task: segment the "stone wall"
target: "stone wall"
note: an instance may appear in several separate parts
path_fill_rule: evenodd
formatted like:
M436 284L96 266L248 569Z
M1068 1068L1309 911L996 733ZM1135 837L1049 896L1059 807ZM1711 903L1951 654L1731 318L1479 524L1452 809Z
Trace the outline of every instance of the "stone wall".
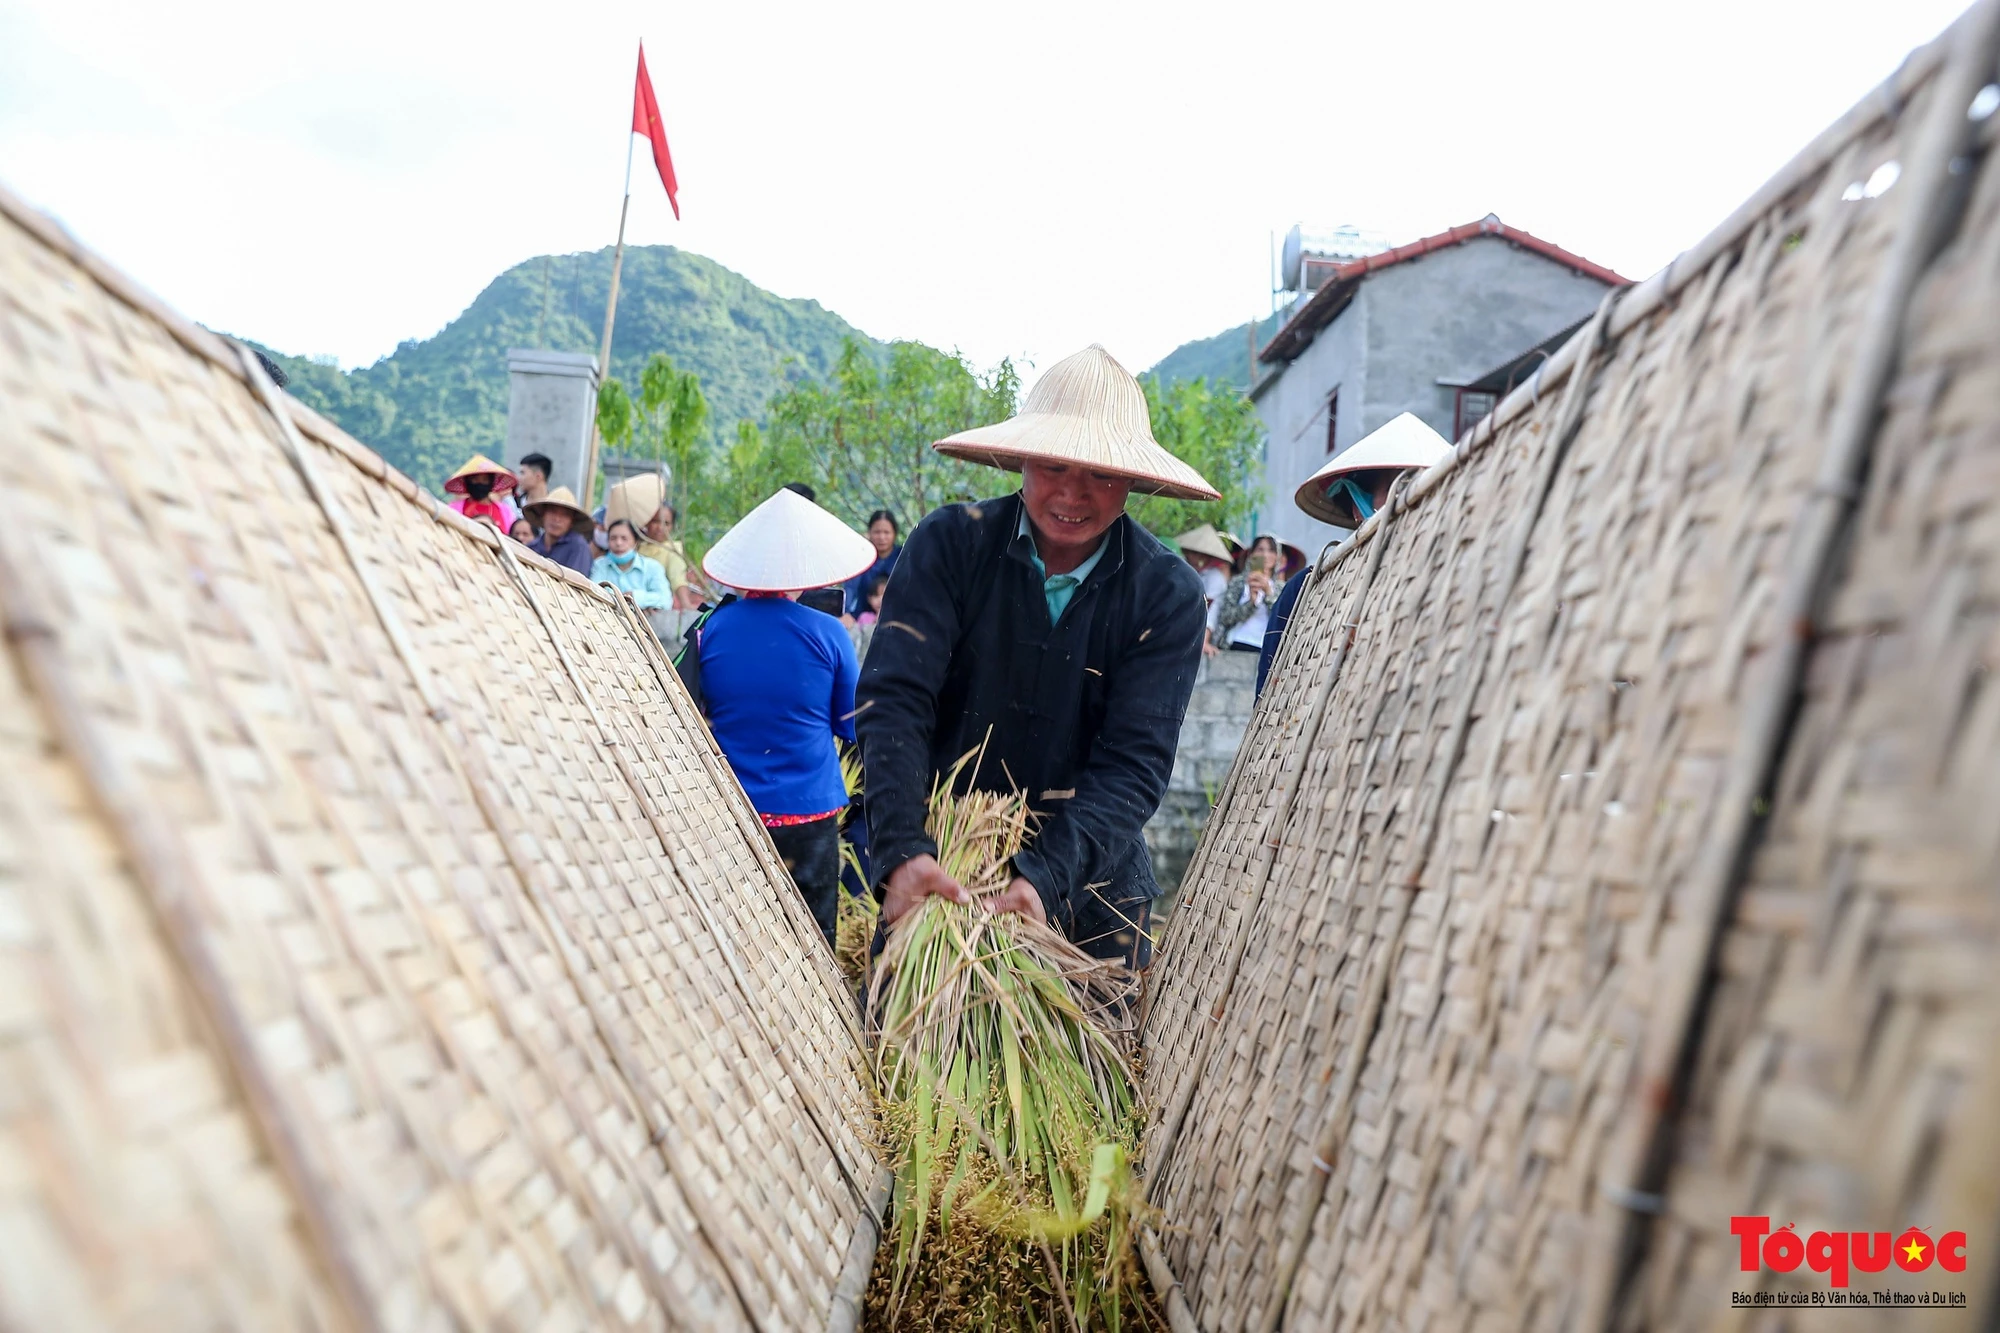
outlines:
M1165 894L1155 918L1163 919L1215 798L1223 784L1252 714L1255 701L1256 655L1244 652L1227 651L1205 659L1188 707L1179 742L1173 774L1160 808L1145 829L1155 874Z

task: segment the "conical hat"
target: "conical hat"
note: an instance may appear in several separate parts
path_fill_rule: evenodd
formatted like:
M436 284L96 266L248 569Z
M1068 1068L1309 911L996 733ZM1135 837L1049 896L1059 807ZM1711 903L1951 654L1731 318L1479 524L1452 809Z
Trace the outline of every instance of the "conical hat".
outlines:
M726 532L701 560L704 572L719 583L744 591L795 591L843 582L866 570L877 558L873 545L830 512L788 489L780 489Z
M1204 524L1175 538L1175 543L1183 553L1191 553L1226 562L1233 561L1233 555L1216 529L1210 524Z
M947 455L1016 472L1028 460L1073 464L1131 479L1136 492L1193 500L1215 500L1221 496L1191 467L1162 448L1152 436L1147 405L1141 385L1101 346L1094 345L1051 366L1029 393L1021 411L1008 421L960 432L935 443L934 448Z
M665 502L665 481L658 473L634 475L606 489L605 520L606 526L622 517L642 529Z
M515 474L503 466L492 461L482 454L475 454L444 483L444 489L451 494L467 494L465 478L478 475L489 475L493 477L492 494L500 494L513 490L518 480Z
M572 491L565 485L553 489L540 500L527 503L522 507L527 516L539 525L539 514L549 508L560 508L571 512L576 530L589 537L595 521L592 515L577 503Z
M1339 477L1388 469L1425 470L1452 454L1454 446L1413 414L1404 412L1334 457L1297 488L1294 504L1309 515L1339 526L1357 527L1359 516L1345 497L1328 498L1328 489Z

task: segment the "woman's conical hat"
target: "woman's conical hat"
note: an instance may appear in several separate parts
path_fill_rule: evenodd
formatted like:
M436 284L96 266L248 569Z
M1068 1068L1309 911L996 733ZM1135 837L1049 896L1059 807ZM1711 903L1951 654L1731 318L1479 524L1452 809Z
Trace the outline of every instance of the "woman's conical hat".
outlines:
M632 476L609 487L606 492L604 521L607 525L621 518L628 520L642 530L665 501L665 481L657 472Z
M1190 466L1161 447L1153 437L1144 393L1138 382L1102 346L1094 345L1051 366L1033 386L1020 413L1004 422L963 431L936 442L934 448L947 455L1012 471L1031 460L1070 464L1131 479L1135 492L1192 500L1216 500L1220 494Z
M1413 414L1404 412L1334 457L1297 488L1294 503L1307 514L1338 526L1357 527L1360 518L1344 495L1329 498L1328 489L1341 477L1384 470L1425 470L1452 454L1454 446Z
M1175 543L1182 552L1195 554L1228 563L1235 558L1220 534L1211 524L1204 524L1175 538Z
M701 567L712 580L743 591L789 592L841 583L868 568L877 558L873 545L830 512L790 490L782 488L727 531L704 556Z
M444 489L451 494L467 494L465 479L472 476L489 475L493 477L492 494L500 494L513 490L517 483L517 476L505 467L491 460L482 454L475 454L444 483Z
M589 537L594 526L594 517L576 502L573 492L565 485L552 490L540 500L526 503L522 509L532 521L539 523L539 514L549 508L561 508L571 513L576 530Z

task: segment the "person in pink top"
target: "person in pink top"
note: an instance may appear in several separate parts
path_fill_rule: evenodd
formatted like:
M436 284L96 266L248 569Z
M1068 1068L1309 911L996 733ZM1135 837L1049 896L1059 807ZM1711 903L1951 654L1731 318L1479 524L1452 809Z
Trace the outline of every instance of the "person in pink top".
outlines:
M444 483L449 507L469 518L491 520L502 533L510 532L522 515L505 496L516 488L518 480L512 472L482 455L474 455Z

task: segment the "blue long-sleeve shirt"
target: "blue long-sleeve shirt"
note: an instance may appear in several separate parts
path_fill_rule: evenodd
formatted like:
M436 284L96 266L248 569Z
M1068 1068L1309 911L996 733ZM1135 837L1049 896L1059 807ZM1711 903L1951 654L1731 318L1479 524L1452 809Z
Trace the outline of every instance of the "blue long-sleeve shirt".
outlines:
M632 596L636 606L643 610L665 609L671 605L671 597L662 565L657 560L635 553L629 564L621 566L609 555L597 557L592 566L590 576L594 582L606 582Z
M761 815L818 815L838 811L848 804L833 737L854 740L855 689L859 671L851 640L839 620L784 598L749 597L718 608L702 627L699 637L702 689L712 734Z

